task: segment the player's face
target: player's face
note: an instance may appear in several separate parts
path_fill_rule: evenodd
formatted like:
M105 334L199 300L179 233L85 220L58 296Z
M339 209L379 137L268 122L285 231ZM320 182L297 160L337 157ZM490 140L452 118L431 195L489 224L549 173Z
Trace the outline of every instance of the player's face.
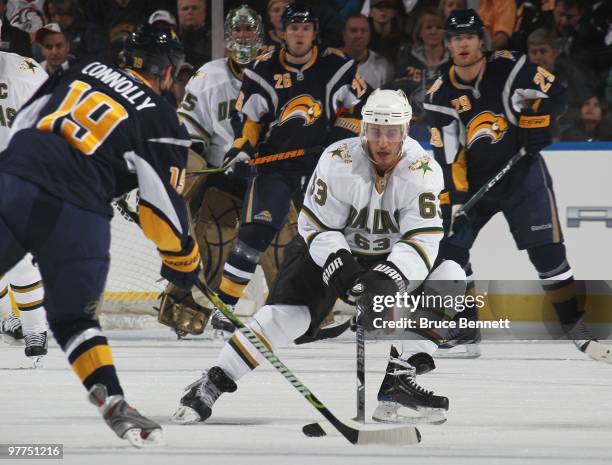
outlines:
M536 64L542 67L551 72L554 70L556 60L558 53L557 51L553 49L550 45L546 44L540 45L528 45L528 56L531 61Z
M481 49L482 45L482 41L477 34L468 33L466 34L459 34L451 36L448 42L448 48L453 59L454 64L461 67L471 66L480 60L482 53Z
M400 154L404 134L402 125L381 125L368 123L366 127L366 134L368 146L371 156L374 160L378 171L384 172L392 168L396 163Z
M247 26L238 26L231 30L231 35L232 39L241 44L247 44L255 42L257 38L257 34L255 29Z
M308 54L312 48L316 35L313 23L291 23L286 25L285 36L285 40L287 48L290 54L296 57L302 57Z

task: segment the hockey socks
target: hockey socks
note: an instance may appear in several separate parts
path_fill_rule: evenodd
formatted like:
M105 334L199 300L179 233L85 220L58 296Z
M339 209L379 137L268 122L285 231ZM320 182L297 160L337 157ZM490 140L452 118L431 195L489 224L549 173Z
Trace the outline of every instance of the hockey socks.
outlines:
M66 337L67 331L65 327L58 330L56 323L52 328L56 339L66 354L72 368L88 391L96 384L104 385L109 396L118 395L124 395L114 365L110 347L106 338L99 327L89 327L81 331L72 333L71 337ZM77 321L71 329L78 325Z

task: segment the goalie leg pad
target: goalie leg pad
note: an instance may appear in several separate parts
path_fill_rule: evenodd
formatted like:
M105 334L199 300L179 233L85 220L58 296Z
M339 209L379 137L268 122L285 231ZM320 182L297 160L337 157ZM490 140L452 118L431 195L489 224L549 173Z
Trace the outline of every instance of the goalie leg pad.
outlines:
M205 276L207 281L212 288L217 288L221 280L224 264L237 239L238 231L238 222L241 215L242 200L216 187L210 187L205 192L195 225L195 234L202 256Z
M185 185L183 192L183 196L188 204L192 199L196 198L203 188L207 178L207 175L199 175L195 176L190 176L186 178ZM186 169L187 173L203 170L207 168L207 164L204 158L192 150L188 150L188 154L187 165Z
M177 287L170 282L160 297L161 299L158 317L159 322L174 329L182 333L197 335L202 334L209 320L212 310L202 306L196 302L190 292L186 295L184 290Z

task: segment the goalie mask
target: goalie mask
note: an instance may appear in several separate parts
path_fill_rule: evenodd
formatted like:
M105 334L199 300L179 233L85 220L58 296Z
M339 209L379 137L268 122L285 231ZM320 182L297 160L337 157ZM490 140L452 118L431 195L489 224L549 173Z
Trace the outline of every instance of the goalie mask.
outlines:
M226 17L224 27L224 33L225 45L229 52L231 59L236 63L240 65L245 65L253 61L257 56L263 46L263 23L261 17L252 9L246 5L243 5L230 11Z
M362 119L360 139L362 147L373 164L379 167L393 167L398 162L402 155L403 143L408 134L410 121L412 117L412 109L404 92L400 90L383 90L377 89L370 96L362 109ZM384 150L379 154L371 152L370 144L377 146L380 139L384 139L392 153L385 154Z

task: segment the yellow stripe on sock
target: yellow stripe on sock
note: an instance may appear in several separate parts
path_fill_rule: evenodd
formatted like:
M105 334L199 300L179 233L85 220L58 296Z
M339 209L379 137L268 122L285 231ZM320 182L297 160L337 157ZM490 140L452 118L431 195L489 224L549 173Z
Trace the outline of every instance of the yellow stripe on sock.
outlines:
M249 352L242 344L236 335L235 335L230 338L231 345L235 350L240 352L239 353L249 366L252 369L256 368L259 364L255 359Z
M110 346L106 345L96 345L79 356L72 364L73 369L82 382L83 381L99 368L104 366L113 365L113 361Z
M225 277L223 277L219 288L222 292L233 297L237 298L241 298L247 285L236 283Z

